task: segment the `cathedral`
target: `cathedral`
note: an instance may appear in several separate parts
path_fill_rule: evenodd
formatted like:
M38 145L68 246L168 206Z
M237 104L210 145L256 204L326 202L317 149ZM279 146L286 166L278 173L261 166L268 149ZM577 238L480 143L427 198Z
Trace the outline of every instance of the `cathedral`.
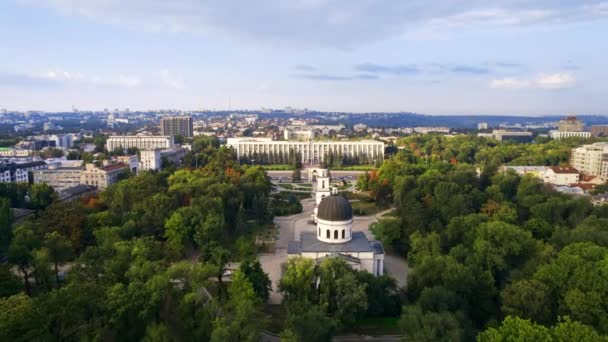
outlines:
M318 262L328 257L340 257L355 269L365 270L377 276L384 274L384 251L381 242L368 239L363 232L353 232L353 215L351 205L347 199L337 193L336 189L331 190L329 172L325 169L316 169L316 177L315 196L316 204L312 216L312 220L316 225L316 232L301 232L299 241L290 241L288 247L288 253L289 257L300 256L313 259Z

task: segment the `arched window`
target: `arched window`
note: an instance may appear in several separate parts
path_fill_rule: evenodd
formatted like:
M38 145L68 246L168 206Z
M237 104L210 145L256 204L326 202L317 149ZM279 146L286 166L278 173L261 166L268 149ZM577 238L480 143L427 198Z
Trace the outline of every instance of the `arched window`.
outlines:
M335 230L334 233L334 239L338 239L338 230Z
M329 239L330 237L330 232L329 228L326 232L326 238Z
M325 181L322 181L322 189L326 188L325 187Z
M342 239L345 239L345 229L343 229L342 232Z

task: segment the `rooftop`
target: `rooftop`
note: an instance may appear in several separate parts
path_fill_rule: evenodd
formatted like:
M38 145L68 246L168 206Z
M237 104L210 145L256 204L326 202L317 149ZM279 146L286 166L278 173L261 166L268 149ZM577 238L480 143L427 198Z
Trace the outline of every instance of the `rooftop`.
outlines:
M553 172L560 174L577 174L580 172L579 171L572 167L568 166L563 167L561 166L553 166L549 168L554 171Z
M300 241L290 241L288 245L288 254L298 254L304 252L324 252L337 253L360 252L384 253L381 242L376 241L369 241L363 232L353 232L351 241L343 243L328 243L318 240L315 232L303 232L300 236Z
M100 169L107 172L113 171L121 169L128 167L128 165L124 163L117 163L115 164L110 165L103 167L100 168Z

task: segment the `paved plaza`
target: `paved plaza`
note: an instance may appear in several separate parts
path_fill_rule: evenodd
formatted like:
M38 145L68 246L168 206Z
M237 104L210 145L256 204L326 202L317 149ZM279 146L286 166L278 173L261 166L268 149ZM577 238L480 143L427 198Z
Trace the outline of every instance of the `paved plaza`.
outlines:
M275 253L262 255L259 258L263 268L271 280L273 289L270 296L269 303L278 305L281 301L281 296L278 292L278 284L281 277L281 265L287 261L287 246L289 241L299 240L301 232L316 232L316 225L307 223L311 218L315 202L313 198L302 200L303 212L295 215L283 217L276 217L274 221L279 227L279 235L275 247ZM386 254L384 261L385 273L395 278L399 286L402 287L406 285L407 277L409 270L406 260L402 257ZM363 216L354 216L353 231L363 231L369 239L375 239L369 230L369 226L377 220L383 213L377 215Z

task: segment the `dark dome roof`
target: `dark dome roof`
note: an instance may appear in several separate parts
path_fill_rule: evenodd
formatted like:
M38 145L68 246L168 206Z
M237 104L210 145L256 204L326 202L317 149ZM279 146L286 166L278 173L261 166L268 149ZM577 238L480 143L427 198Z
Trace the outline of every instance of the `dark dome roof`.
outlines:
M349 202L345 197L338 195L331 195L322 199L319 205L317 214L317 218L324 220L331 221L345 221L349 220L353 218L352 208Z

